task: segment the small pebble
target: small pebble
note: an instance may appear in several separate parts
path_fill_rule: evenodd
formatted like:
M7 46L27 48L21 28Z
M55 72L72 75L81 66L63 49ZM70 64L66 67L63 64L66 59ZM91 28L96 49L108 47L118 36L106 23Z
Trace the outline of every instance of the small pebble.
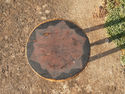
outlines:
M39 13L40 14L42 14L41 10Z
M6 41L8 38L9 37L5 35L4 39L5 38Z
M6 3L10 3L12 1L10 0L5 0Z
M45 10L45 13L48 14L51 12L49 10Z
M25 48L23 46L21 49L21 52L24 52Z
M12 54L11 57L14 58L15 58L15 55Z
M106 38L108 39L105 39L105 42L110 43L110 39Z
M5 71L2 67L2 73L5 73Z
M47 4L45 4L41 7L44 8L48 7L47 6Z
M72 62L75 63L75 61Z
M42 20L46 20L46 17L41 17Z
M40 5L39 7L38 5L36 8L37 11L40 11L41 9Z

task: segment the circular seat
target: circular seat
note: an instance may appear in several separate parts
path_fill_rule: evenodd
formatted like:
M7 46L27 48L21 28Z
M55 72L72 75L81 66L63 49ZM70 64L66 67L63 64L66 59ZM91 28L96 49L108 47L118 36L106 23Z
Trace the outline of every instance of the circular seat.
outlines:
M81 28L69 21L65 20L52 20L41 24L32 31L34 32L31 33L27 43L27 47L26 50L28 61L34 71L38 73L41 77L51 80L65 80L69 78L73 77L81 72L85 67L88 61L90 53L90 46L88 38Z

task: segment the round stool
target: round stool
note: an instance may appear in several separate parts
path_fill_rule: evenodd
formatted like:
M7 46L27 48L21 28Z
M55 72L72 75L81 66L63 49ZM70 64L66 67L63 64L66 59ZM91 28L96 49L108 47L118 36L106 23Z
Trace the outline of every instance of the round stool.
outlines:
M61 80L65 80L73 77L80 73L85 67L87 64L90 54L90 44L88 38L81 28L69 21L65 20L50 20L41 24L37 27L31 33L27 43L26 50L27 58L29 63L33 70L37 73L42 77L49 80L59 81Z

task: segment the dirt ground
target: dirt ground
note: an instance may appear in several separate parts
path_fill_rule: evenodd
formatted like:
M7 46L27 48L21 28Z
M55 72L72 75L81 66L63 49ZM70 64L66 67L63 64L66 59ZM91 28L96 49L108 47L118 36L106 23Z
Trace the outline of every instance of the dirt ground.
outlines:
M125 94L125 68L121 65L120 58L121 53L118 48L114 48L116 47L114 43L108 43L106 39L107 35L106 36L106 31L103 26L105 19L105 12L102 6L104 5L104 1L100 0L0 0L0 94ZM87 34L89 38L91 45L91 53L90 60L86 68L76 77L70 80L62 82L53 82L47 81L43 79L33 72L27 61L26 55L25 54L25 50L26 42L28 38L30 33L34 28L37 25L43 21L49 19L53 18L61 18L73 21L81 27Z

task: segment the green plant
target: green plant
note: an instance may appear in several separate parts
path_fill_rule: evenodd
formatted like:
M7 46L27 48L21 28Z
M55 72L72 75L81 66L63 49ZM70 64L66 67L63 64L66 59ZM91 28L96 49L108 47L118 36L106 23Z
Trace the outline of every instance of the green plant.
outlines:
M121 2L119 3L125 4L125 0L118 0Z
M113 0L108 0L107 4L107 8L108 14L106 18L106 21L105 26L107 30L107 32L111 38L110 39L114 41L117 45L119 47L122 49L125 49L125 0L121 0L119 1L119 5L116 6L115 1ZM125 66L125 54L121 56L122 64L124 64Z
M125 55L122 55L121 57L122 65L125 65Z

